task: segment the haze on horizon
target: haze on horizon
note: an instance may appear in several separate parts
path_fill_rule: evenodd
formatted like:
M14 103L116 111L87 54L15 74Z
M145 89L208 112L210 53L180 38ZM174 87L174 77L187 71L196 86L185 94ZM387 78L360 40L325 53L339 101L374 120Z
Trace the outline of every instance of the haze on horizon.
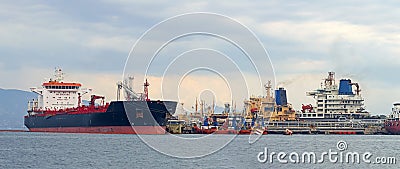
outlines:
M116 82L121 80L125 61L132 46L145 31L166 18L189 12L211 12L228 16L249 27L261 41L268 51L275 72L277 85L287 88L289 100L297 110L304 103L314 103L313 99L306 96L304 92L318 88L329 71L336 71L336 81L342 78L349 78L360 84L366 107L373 114L387 114L391 111L392 103L400 100L400 79L396 77L400 63L400 22L399 2L393 1L378 2L374 1L351 1L291 2L271 1L265 2L217 1L189 2L185 1L163 2L132 1L116 0L68 2L38 0L40 1L1 1L0 6L0 73L0 88L27 90L31 87L37 87L47 78L52 76L54 67L62 67L66 75L66 80L81 82L86 87L93 88L95 94L105 95L110 100L116 100ZM216 98L217 104L222 107L225 102L230 101L219 78L205 74L200 74L188 78L181 91L188 96L182 98L189 109L194 103L194 98L207 87L199 85L203 82L215 87L215 91L221 91ZM149 76L150 84L150 96L156 99L160 98L162 91L155 87L162 81L161 76ZM135 74L135 88L141 92L144 74ZM255 92L250 95L262 95L266 93ZM234 100L238 103L243 102L243 98ZM172 70L169 75L176 76ZM254 74L246 75L251 78ZM188 38L186 43L191 42Z

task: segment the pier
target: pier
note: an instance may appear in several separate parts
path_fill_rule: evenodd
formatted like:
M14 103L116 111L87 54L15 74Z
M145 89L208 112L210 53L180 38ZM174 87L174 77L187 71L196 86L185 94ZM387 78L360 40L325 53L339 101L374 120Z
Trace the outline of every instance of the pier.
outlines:
M292 130L294 134L386 134L383 128L383 122L377 119L378 120L358 121L342 121L332 122L310 121L296 121L274 122L267 122L268 134L281 134L285 133L286 129Z

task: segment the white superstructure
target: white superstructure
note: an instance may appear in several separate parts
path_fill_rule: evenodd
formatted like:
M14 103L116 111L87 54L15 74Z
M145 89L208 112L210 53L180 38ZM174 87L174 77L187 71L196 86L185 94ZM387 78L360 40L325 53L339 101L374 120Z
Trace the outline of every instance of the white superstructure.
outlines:
M316 101L316 108L311 105L303 105L302 110L299 114L299 118L303 118L307 119L314 118L333 118L337 119L344 118L361 118L369 116L369 113L365 109L364 104L364 100L360 93L360 91L358 83L352 83L350 79L344 79L340 80L340 85L335 84L335 72L329 72L328 75L320 89L314 90L315 91L306 92L307 96L312 96ZM356 90L354 92L352 86L356 86Z
M81 96L91 91L91 89L82 89L80 83L74 83L64 82L62 70L60 68L56 68L55 73L54 79L50 79L50 80L43 83L41 87L35 88L31 88L31 91L38 94L38 99L28 102L28 110L42 111L47 110L59 110L69 108L79 107L81 100Z
M400 118L400 103L394 103L393 105L392 112L389 116L389 119L399 120Z

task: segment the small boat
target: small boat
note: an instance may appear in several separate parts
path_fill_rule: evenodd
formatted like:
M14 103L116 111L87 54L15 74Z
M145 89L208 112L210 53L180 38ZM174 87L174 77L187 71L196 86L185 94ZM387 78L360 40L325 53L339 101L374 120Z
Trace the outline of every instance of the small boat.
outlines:
M292 135L293 133L293 131L289 129L286 129L284 135Z

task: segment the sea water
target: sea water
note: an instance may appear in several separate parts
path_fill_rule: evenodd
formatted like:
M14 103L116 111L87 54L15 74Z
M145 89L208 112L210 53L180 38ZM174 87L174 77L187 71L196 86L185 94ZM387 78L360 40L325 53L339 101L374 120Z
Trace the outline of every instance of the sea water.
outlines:
M265 135L253 144L249 144L249 135L239 135L223 148L215 153L201 157L186 159L172 157L161 153L146 145L137 135L72 134L50 133L10 132L0 132L0 169L17 168L38 168L42 169L51 168L157 168L400 168L400 136L392 135L293 135L289 136L283 135ZM366 163L361 158L359 163L350 161L346 162L345 157L334 162L328 156L329 151L338 154L333 157L346 156L346 153L357 153L360 157L367 153L371 154ZM303 153L314 153L316 157L316 162L300 159ZM385 158L387 164L377 164L376 157ZM346 149L339 149L339 143L345 143ZM162 144L178 144L180 143L166 141ZM154 135L154 139L160 139L164 135ZM185 137L199 137L199 135L185 135ZM219 135L218 138L230 137L229 135ZM389 162L388 158L395 159L395 163ZM213 144L219 140L214 139L209 145ZM278 160L278 153L282 158ZM317 161L323 158L322 162ZM207 145L202 148L207 149Z

